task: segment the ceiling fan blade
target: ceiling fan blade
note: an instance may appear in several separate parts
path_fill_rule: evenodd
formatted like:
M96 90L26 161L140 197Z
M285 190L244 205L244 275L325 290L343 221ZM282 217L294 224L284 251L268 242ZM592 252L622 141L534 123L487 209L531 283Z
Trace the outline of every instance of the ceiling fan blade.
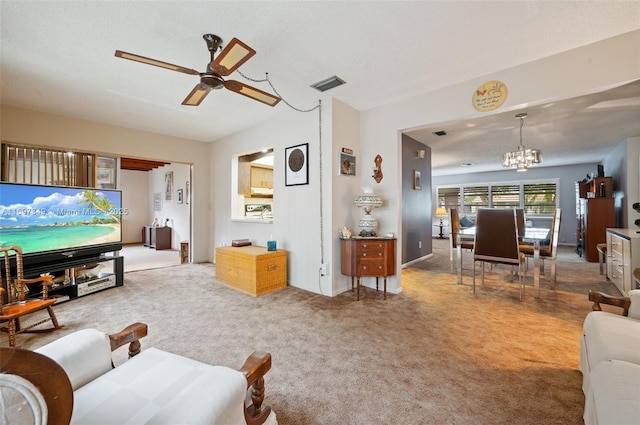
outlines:
M227 89L243 95L271 106L274 106L282 99L278 97L266 92L237 81L232 80L224 81L224 85Z
M198 71L191 69L185 68L180 66L165 62L130 53L125 52L118 50L115 51L115 56L121 58L139 62L160 67L175 71L181 72L186 74L195 75L201 75Z
M235 38L233 38L225 47L219 55L210 63L209 68L214 72L224 76L229 75L250 58L257 53L256 51L241 41Z
M205 84L199 82L190 93L184 100L181 105L192 106L197 106L201 103L211 90L211 88Z

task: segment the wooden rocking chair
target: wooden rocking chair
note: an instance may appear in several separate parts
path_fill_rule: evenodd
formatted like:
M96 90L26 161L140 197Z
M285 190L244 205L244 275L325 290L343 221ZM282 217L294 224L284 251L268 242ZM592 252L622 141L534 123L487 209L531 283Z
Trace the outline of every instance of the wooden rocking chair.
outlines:
M4 256L5 282L0 273L0 323L8 322L7 326L0 328L1 331L8 332L10 347L15 347L17 334L25 332L42 332L54 330L60 327L52 307L56 300L48 298L48 289L53 277L49 275L43 275L39 277L24 280L22 250L19 246L0 247L0 251ZM47 310L49 317L23 327L19 321L22 317L43 310ZM42 296L38 298L26 298L26 294L29 292L28 285L41 285ZM49 328L32 330L33 328L51 320L53 327ZM4 292L7 293L7 304L4 304ZM15 255L15 265L11 264Z

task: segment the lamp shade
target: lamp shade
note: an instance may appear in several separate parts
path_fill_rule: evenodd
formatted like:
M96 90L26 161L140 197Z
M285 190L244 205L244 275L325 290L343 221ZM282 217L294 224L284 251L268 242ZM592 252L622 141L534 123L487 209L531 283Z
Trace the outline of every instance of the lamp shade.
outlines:
M435 212L435 216L441 217L442 216L446 216L447 214L447 212L445 208L443 207L438 207Z

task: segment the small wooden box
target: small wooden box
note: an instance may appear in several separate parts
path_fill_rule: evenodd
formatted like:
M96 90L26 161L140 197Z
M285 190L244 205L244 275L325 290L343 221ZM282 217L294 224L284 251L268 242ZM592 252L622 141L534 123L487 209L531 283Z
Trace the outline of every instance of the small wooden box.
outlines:
M246 246L242 247L216 247L216 280L242 292L254 296L258 296L286 288L287 284L287 258L285 250L268 251L266 247L254 246Z

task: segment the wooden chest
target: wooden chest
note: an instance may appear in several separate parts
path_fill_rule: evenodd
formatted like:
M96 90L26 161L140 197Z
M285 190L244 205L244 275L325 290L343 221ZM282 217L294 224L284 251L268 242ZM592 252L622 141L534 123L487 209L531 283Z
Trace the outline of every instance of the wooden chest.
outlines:
M216 247L216 260L215 267L217 280L242 292L254 296L259 296L285 288L287 284L287 258L285 250L268 251L266 247L254 246L247 246L243 247Z

